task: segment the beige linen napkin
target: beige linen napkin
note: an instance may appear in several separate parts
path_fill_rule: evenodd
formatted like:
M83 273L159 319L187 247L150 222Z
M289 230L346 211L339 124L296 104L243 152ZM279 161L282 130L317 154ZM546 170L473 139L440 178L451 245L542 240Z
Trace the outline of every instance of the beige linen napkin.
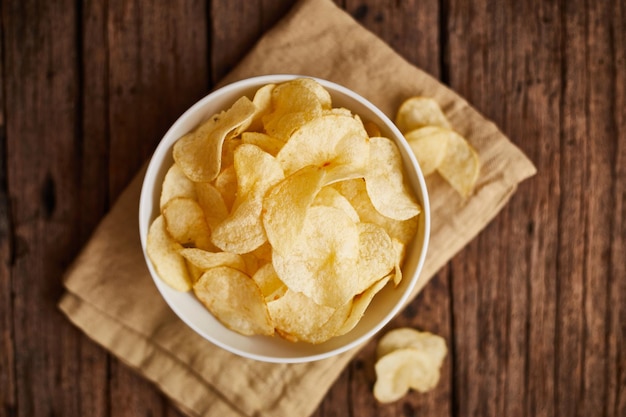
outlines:
M141 171L120 197L98 228L67 274L65 284L67 291L60 302L60 307L70 320L90 337L154 383L186 413L196 416L306 416L312 413L356 350L318 362L299 364L272 364L249 360L230 354L202 339L179 320L161 298L150 277L144 262L138 234L138 202L143 173ZM250 76L274 73L291 73L322 77L353 89L377 105L391 117L403 99L413 95L431 96L439 101L455 129L468 138L480 154L482 169L475 195L464 201L435 174L427 179L432 209L432 231L430 247L420 283L420 288L494 217L515 190L518 183L536 172L533 165L492 123L484 118L456 94L400 57L378 38L366 30L329 0L303 0L274 28L266 34L222 84Z

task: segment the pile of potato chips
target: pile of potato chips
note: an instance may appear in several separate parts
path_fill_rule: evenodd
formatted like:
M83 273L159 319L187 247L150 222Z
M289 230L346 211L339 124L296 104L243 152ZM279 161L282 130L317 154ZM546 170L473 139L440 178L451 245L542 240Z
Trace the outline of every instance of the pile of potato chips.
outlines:
M380 403L387 403L395 401L403 397L411 389L421 392L426 392L434 388L440 379L440 369L447 352L445 340L441 337L428 332L423 332L410 328L398 328L388 332L379 340L376 353L377 359L375 367L377 381L374 386L374 396Z
M283 83L266 85L257 90L252 100L243 96L227 110L213 116L176 142L173 149L174 162L164 178L160 203L161 213L150 226L147 242L147 252L159 276L172 287L181 291L193 290L197 297L218 320L231 329L245 335L279 335L288 340L320 343L349 331L358 323L374 296L389 282L396 286L402 279L401 266L406 247L415 235L421 208L405 183L400 153L394 141L380 135L379 127L344 108L333 108L329 93L316 81L302 78Z
M423 174L427 176L436 171L463 197L468 197L473 191L479 175L480 165L478 154L465 138L453 130L438 104L434 99L426 97L411 97L403 102L399 108L396 116L395 123L406 139L415 154Z

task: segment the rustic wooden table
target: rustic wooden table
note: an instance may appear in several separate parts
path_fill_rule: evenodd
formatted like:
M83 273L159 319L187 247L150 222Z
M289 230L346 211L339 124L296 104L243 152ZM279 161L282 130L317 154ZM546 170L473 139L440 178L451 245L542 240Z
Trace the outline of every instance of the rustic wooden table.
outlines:
M366 363L373 346L369 346L343 371L314 416L626 416L626 29L626 4L621 0L602 1L482 0L344 0L337 3L411 62L439 78L496 123L536 164L539 174L525 182L497 218L435 277L416 301L392 324L424 327L446 337L450 350L438 388L427 394L412 393L398 403L377 406L371 394L373 371ZM0 259L0 416L175 416L182 415L152 386L74 328L55 307L62 292L61 276L125 185L151 153L160 137L181 112L202 96L235 65L261 35L288 11L294 0L152 2L139 0L79 1L3 0L0 4Z

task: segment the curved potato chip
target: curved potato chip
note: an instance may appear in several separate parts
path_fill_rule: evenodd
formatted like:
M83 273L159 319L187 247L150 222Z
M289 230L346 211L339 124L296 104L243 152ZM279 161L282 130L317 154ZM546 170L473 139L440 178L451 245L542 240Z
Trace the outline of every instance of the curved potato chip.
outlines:
M302 341L315 344L324 342L331 338L346 319L348 313L351 307L351 302L337 309L316 304L313 300L300 293L288 289L283 296L273 301L268 302L268 308L272 319L279 334L284 336L288 335L289 340L296 341Z
M352 302L352 307L346 320L340 328L336 331L335 336L339 336L347 333L355 327L363 316L366 310L374 297L389 281L390 277L388 276L380 279L362 293L355 296Z
M237 179L235 169L233 164L224 168L221 172L216 179L214 183L215 187L221 194L228 211L231 210L236 197L237 187Z
M213 116L192 132L182 136L173 146L173 157L187 177L196 182L209 182L215 179L221 170L222 162L222 150L225 139L231 136L235 136L248 127L257 108L247 97L242 97L235 102L231 108Z
M268 84L261 87L256 91L252 101L256 107L256 111L254 114L250 125L247 131L258 132L263 129L263 125L262 120L265 115L271 111L272 103L272 92L276 85L274 84Z
M160 199L160 208L162 209L169 200L178 197L184 197L194 199L196 199L196 193L194 183L187 177L176 163L173 163L164 177Z
M306 216L307 210L312 203L315 197L324 184L326 175L323 169L315 166L308 166L287 177L272 188L264 198L263 209L263 225L269 242L275 253L287 253L298 238Z
M235 168L238 186L236 199L233 205L233 210L230 215L213 229L212 242L223 251L238 253L248 253L262 245L267 239L261 216L263 205L263 198L268 189L284 178L282 169L276 160L256 146L249 144L242 144L235 151Z
M382 134L380 128L375 122L371 121L368 121L364 122L364 127L369 137L378 137L382 136Z
M415 155L422 172L425 176L434 172L439 166L443 160L446 154L448 143L448 139L452 131L444 128L433 126L426 126L405 133L405 138L410 146Z
M182 248L179 252L187 261L204 272L205 271L220 266L227 266L245 273L246 271L246 265L241 255L228 252L211 252L195 248Z
M363 176L369 157L368 137L361 122L353 117L335 114L322 116L310 121L295 131L291 137L278 154L277 158L288 175L308 165L315 165L323 168L327 171L330 182Z
M419 214L421 210L419 205L404 183L402 161L399 151L395 143L387 138L370 138L370 158L368 168L365 173L365 183L367 192L374 207L382 214L387 217L398 220L406 220Z
M179 253L182 246L171 238L166 229L163 215L156 218L150 226L147 235L146 252L160 278L171 287L179 291L188 291L191 287L191 280L184 259Z
M404 348L393 351L382 357L375 363L376 381L374 387L374 395L377 400L382 403L387 403L395 401L406 395L410 388L415 389L420 392L425 392L435 387L439 379L439 368L431 366L427 354L418 350L410 348Z
M301 232L296 241L292 242L286 253L273 252L273 264L278 276L291 290L302 293L318 304L337 308L348 302L358 291L358 282L354 279L357 273L357 265L359 253L359 232L357 226L342 210L325 206L312 206L307 211Z
M263 124L266 131L270 136L274 137L286 142L294 131L307 122L316 118L322 114L322 106L315 92L306 86L294 80L277 85L272 91L272 111L267 114L263 117Z
M405 133L424 126L437 126L449 129L450 125L437 102L434 99L426 97L413 97L404 101L399 108L396 116L395 123L401 132Z
M391 238L395 239L407 245L413 238L417 230L418 218L414 217L406 220L395 220L380 214L372 204L365 188L365 181L361 178L357 179L345 181L331 185L335 188L345 197L348 199L358 214L362 222L374 223L385 229Z
M217 189L217 188L210 183L194 183L197 196L197 200L204 213L206 221L210 229L213 229L228 216L228 210L221 194Z
M297 78L288 82L293 84L302 86L310 90L316 97L320 104L323 109L332 109L332 101L330 93L319 83L311 78Z
M321 205L338 208L344 211L355 223L360 221L359 215L346 197L345 197L334 188L325 185L317 194L313 202L313 205Z
M385 230L381 227L373 223L365 223L361 222L357 224L359 235L359 255L357 269L358 285L356 289L356 293L361 293L385 276L389 274L395 266L397 254L391 239Z
M264 133L258 132L243 132L241 137L243 143L247 143L255 145L259 147L264 151L268 153L273 156L276 156L285 143L280 140L272 137Z
M392 243L395 255L393 281L395 286L399 285L403 278L403 273L401 268L403 260L405 255L406 249L406 244L401 242L397 238L392 238Z
M198 298L217 319L230 329L245 335L252 335L256 334L269 335L274 334L274 327L261 291L252 279L240 271L224 266L208 269L193 286L195 294Z
M177 197L169 201L162 209L162 213L166 226L168 232L174 240L186 247L195 247L208 250L213 249L210 239L211 232L205 218L204 212L196 200L181 197Z
M471 194L477 181L480 170L480 161L477 153L465 138L451 130L445 157L439 165L437 170L442 177L462 196L466 198Z
M412 328L406 327L394 329L386 333L378 342L376 351L377 359L393 351L403 348L413 348L424 352L428 355L429 361L433 366L440 367L447 353L447 349L445 339L440 336L427 332L422 332Z
M257 269L252 278L259 287L267 302L275 300L283 296L288 289L287 288L277 275L271 263L267 263ZM271 316L271 309L270 314Z

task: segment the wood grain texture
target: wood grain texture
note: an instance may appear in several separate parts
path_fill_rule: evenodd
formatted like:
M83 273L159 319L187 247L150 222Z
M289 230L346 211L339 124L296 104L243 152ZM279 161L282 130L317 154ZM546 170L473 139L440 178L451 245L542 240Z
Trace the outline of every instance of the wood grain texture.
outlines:
M620 417L626 415L626 167L626 8L623 1L443 0L335 0L337 4L411 62L449 85L501 128L536 164L539 174L523 184L503 210L485 230L438 273L417 299L385 329L409 325L441 334L450 348L438 387L425 395L413 392L394 404L380 405L372 397L375 340L368 344L342 373L313 416L584 416ZM180 416L184 415L152 385L76 330L57 310L63 274L108 209L147 158L170 124L188 107L207 93L297 1L288 0L153 2L134 0L36 2L7 0L0 3L0 397L0 416Z

